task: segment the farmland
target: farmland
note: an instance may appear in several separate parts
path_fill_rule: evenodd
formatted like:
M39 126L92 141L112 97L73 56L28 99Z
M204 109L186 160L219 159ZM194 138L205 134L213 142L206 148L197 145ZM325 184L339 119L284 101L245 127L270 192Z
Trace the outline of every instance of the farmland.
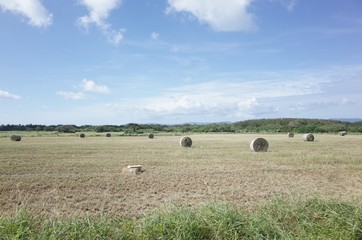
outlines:
M348 135L343 137L336 135L315 135L315 142L304 142L299 134L290 139L283 134L274 135L240 134L199 134L190 136L193 141L192 148L182 148L179 144L180 136L157 136L153 139L149 139L145 136L130 137L104 136L80 138L76 135L62 136L23 137L20 142L11 142L9 138L0 137L0 213L10 215L14 214L16 210L25 208L33 213L48 216L68 217L102 213L119 216L138 216L143 213L170 204L178 204L197 206L212 202L222 202L252 210L258 208L265 201L279 197L294 199L304 199L314 196L355 202L362 205L362 137L358 135ZM250 151L249 146L251 140L261 136L269 141L269 152L257 153ZM141 164L145 170L142 174L136 175L122 173L122 168L131 164Z

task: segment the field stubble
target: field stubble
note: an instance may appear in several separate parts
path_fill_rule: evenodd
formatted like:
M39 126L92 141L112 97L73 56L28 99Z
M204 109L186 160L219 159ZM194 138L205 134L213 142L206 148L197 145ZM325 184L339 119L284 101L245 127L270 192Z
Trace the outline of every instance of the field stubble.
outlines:
M114 215L126 215L137 216L141 213L168 204L200 205L212 201L220 201L250 209L257 208L265 201L276 197L299 198L303 199L314 195L362 203L362 136L316 135L316 142L303 142L301 135L290 139L283 135L263 135L269 142L268 152L259 153L251 152L249 148L250 141L262 135L206 134L208 135L191 135L193 142L192 148L182 148L179 144L180 137L164 136L151 139L144 137L88 137L84 139L77 137L24 137L21 142L11 142L10 139L0 138L0 213L12 215L17 209L25 208L35 213L50 216L63 216L68 217L89 214L107 213ZM129 175L122 173L122 167L133 164L141 164L145 170L141 175Z

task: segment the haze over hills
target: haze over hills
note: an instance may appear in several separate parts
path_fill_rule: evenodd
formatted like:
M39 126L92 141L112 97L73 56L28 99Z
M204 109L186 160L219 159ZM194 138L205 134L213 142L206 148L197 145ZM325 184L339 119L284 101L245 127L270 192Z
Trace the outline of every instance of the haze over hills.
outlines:
M196 122L186 122L182 124L175 124L178 125L188 125L186 124L193 125L200 125L217 124L231 124L235 123L231 121L213 122L200 122L194 121ZM329 120L345 122L352 123L358 122L362 121L362 118L331 118L327 120ZM259 120L261 119L250 119L246 120L243 121L250 121ZM174 124L165 124L168 125L176 125ZM322 121L327 119L319 119ZM273 120L271 117L270 120ZM290 119L288 118L283 118L286 119ZM154 124L158 124L156 123L151 123ZM298 118L294 118L292 119L296 119ZM315 119L315 120L319 120L317 119ZM283 119L282 117L281 119ZM307 117L306 119L308 119ZM238 120L237 122L239 122Z
M351 123L358 122L362 121L362 119L360 118L331 118L331 120L335 120L345 122L349 122Z

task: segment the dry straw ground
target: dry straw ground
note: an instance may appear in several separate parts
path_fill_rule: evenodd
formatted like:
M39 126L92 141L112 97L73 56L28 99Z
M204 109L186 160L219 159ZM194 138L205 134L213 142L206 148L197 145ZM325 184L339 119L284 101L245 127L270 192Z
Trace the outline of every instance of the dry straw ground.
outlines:
M305 198L313 195L344 200L352 200L362 204L362 136L316 135L316 142L304 142L301 135L289 139L285 134L277 135L213 135L192 135L193 143L192 148L182 148L179 144L180 136L161 136L151 140L146 137L88 137L84 139L77 137L23 137L22 142L13 142L8 138L0 138L0 214L12 214L19 208L25 208L35 213L50 216L76 216L84 214L96 214L101 212L118 215L132 215L136 216L144 211L170 203L179 203L197 205L212 201L223 201L248 208L256 208L266 200L277 197ZM257 137L263 137L269 141L268 152L258 153L249 150L249 143ZM146 171L138 175L122 174L122 167L140 163Z

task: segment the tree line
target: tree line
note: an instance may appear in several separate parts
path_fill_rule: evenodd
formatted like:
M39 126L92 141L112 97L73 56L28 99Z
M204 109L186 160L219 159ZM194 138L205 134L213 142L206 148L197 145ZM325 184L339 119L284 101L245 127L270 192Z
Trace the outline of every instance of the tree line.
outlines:
M87 132L123 132L127 134L138 134L152 132L184 132L207 133L219 132L232 133L281 133L285 132L306 133L337 133L341 131L345 131L357 133L362 133L362 121L352 123L343 121L334 120L312 119L290 118L280 118L276 119L262 119L248 120L231 123L190 124L167 125L157 124L143 124L131 123L123 125L83 125L79 126L75 125L42 125L36 124L16 125L14 124L0 125L0 131L42 131L66 133Z

